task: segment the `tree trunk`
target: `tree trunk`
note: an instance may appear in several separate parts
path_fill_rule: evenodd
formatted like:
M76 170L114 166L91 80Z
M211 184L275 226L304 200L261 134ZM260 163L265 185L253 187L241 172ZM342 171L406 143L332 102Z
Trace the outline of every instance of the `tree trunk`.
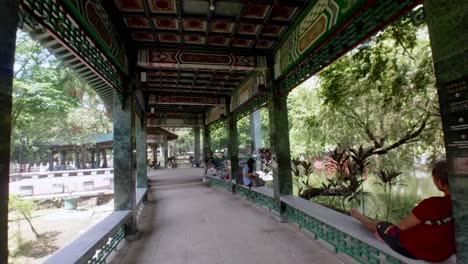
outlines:
M31 229L35 235L36 238L39 238L39 234L38 233L33 226L31 220L28 218L24 212L21 212L23 216L28 223Z

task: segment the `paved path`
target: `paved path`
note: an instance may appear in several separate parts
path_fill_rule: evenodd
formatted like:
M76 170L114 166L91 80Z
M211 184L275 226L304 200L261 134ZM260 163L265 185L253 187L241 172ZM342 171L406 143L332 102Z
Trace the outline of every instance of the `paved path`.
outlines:
M219 264L257 263L261 264L332 263L353 263L350 259L340 254L334 254L317 241L288 224L280 223L267 211L252 204L240 197L221 190L205 186L200 183L202 171L201 169L152 170L149 177L152 183L149 194L149 201L144 207L139 227L142 232L142 239L132 242L124 242L117 254L112 257L110 263L206 264Z

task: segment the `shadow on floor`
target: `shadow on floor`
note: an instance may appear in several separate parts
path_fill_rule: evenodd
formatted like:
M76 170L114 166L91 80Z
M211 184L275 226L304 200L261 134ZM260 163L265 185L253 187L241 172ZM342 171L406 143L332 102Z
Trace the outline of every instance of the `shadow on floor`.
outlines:
M14 254L15 257L23 256L28 257L35 258L39 259L49 255L59 249L59 247L55 246L54 243L60 233L61 232L55 231L49 231L51 232L46 232L42 234L35 240L31 240L23 241L15 251Z

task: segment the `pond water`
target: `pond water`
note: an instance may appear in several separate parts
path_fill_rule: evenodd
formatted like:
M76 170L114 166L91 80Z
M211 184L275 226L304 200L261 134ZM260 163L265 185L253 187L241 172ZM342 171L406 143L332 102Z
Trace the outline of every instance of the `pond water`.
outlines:
M404 171L401 176L402 185L393 187L390 197L390 209L387 218L387 204L382 187L374 183L378 181L375 176L371 176L364 185L364 191L370 192L373 196L365 198L364 211L362 205L358 207L368 215L375 218L388 219L394 221L398 221L407 216L416 205L425 198L432 196L443 196L444 194L438 190L433 182L430 169L425 169L420 168Z
M436 188L433 182L430 170L428 168L421 167L404 170L401 175L402 185L392 187L390 198L390 207L388 208L384 192L381 186L374 184L379 181L375 175L369 175L363 186L363 190L371 194L364 197L364 204L356 202L346 203L344 209L338 198L328 197L321 197L313 198L313 201L329 206L341 209L348 210L351 208L357 208L370 217L384 220L397 221L407 216L416 205L425 198L432 196L443 196L443 193ZM316 187L321 186L321 183L326 181L327 175L326 170L320 170L315 173L311 180L311 185ZM293 186L293 194L298 196L298 189L296 183ZM267 186L272 188L272 182L268 181Z

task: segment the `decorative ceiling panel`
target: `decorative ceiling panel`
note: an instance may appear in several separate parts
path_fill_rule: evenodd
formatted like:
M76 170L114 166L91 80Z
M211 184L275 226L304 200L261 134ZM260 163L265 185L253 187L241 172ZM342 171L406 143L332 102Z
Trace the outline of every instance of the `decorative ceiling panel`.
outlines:
M265 40L261 40L257 42L256 47L256 48L263 49L270 49L273 45L273 41Z
M265 19L267 15L270 8L268 5L258 4L247 4L247 6L244 15L245 18L264 19Z
M253 40L248 40L241 38L236 39L232 40L232 46L235 47L239 47L246 48L250 47L253 42Z
M226 46L228 42L229 39L227 37L221 36L209 36L208 39L208 43L212 45L222 46Z
M211 23L211 30L212 32L221 33L231 33L233 29L234 25L234 23L225 21L216 21Z
M195 35L191 35L189 36L185 36L185 43L190 44L200 44L200 45L205 43L205 37L203 36Z
M132 32L132 36L134 40L141 41L153 41L155 40L153 34L151 32L143 31L140 31L136 32Z
M176 34L158 34L159 41L162 42L179 43L180 41L180 36Z
M271 16L272 20L279 20L288 21L292 19L297 10L298 9L294 7L276 6L272 8Z
M240 23L238 31L239 34L256 35L260 27L260 25L253 24L247 23Z
M277 37L280 36L285 29L287 27L282 26L272 25L267 25L269 26L265 26L263 33L264 37L265 36Z
M126 17L124 18L127 26L130 28L150 28L150 24L148 19L144 17L140 16L129 16L131 17Z
M241 72L248 72L253 70L257 70L258 62L259 58L255 56L244 56L231 54L227 53L223 54L194 52L166 51L158 49L141 49L139 53L138 65L141 67L156 68L160 68L160 67L177 69L178 68L198 70L197 69L223 70L227 70Z
M134 37L138 46L149 47L152 40L154 44L163 48L186 49L212 49L223 53L254 54L265 55L271 52L275 45L285 33L305 4L307 0L250 1L216 0L212 2L205 0L114 0L122 13L123 19L131 32L145 30L154 35L153 37Z
M206 31L206 21L205 21L202 19L184 19L183 22L184 29L188 31Z
M150 6L150 11L154 13L171 13L175 14L176 12L176 1L174 0L148 0L149 8Z
M118 7L121 11L130 12L144 12L144 7L142 1L143 0L115 0L116 3Z
M176 18L168 17L159 17L154 19L154 23L156 28L159 29L172 30L176 30L180 27L178 27L178 23Z

